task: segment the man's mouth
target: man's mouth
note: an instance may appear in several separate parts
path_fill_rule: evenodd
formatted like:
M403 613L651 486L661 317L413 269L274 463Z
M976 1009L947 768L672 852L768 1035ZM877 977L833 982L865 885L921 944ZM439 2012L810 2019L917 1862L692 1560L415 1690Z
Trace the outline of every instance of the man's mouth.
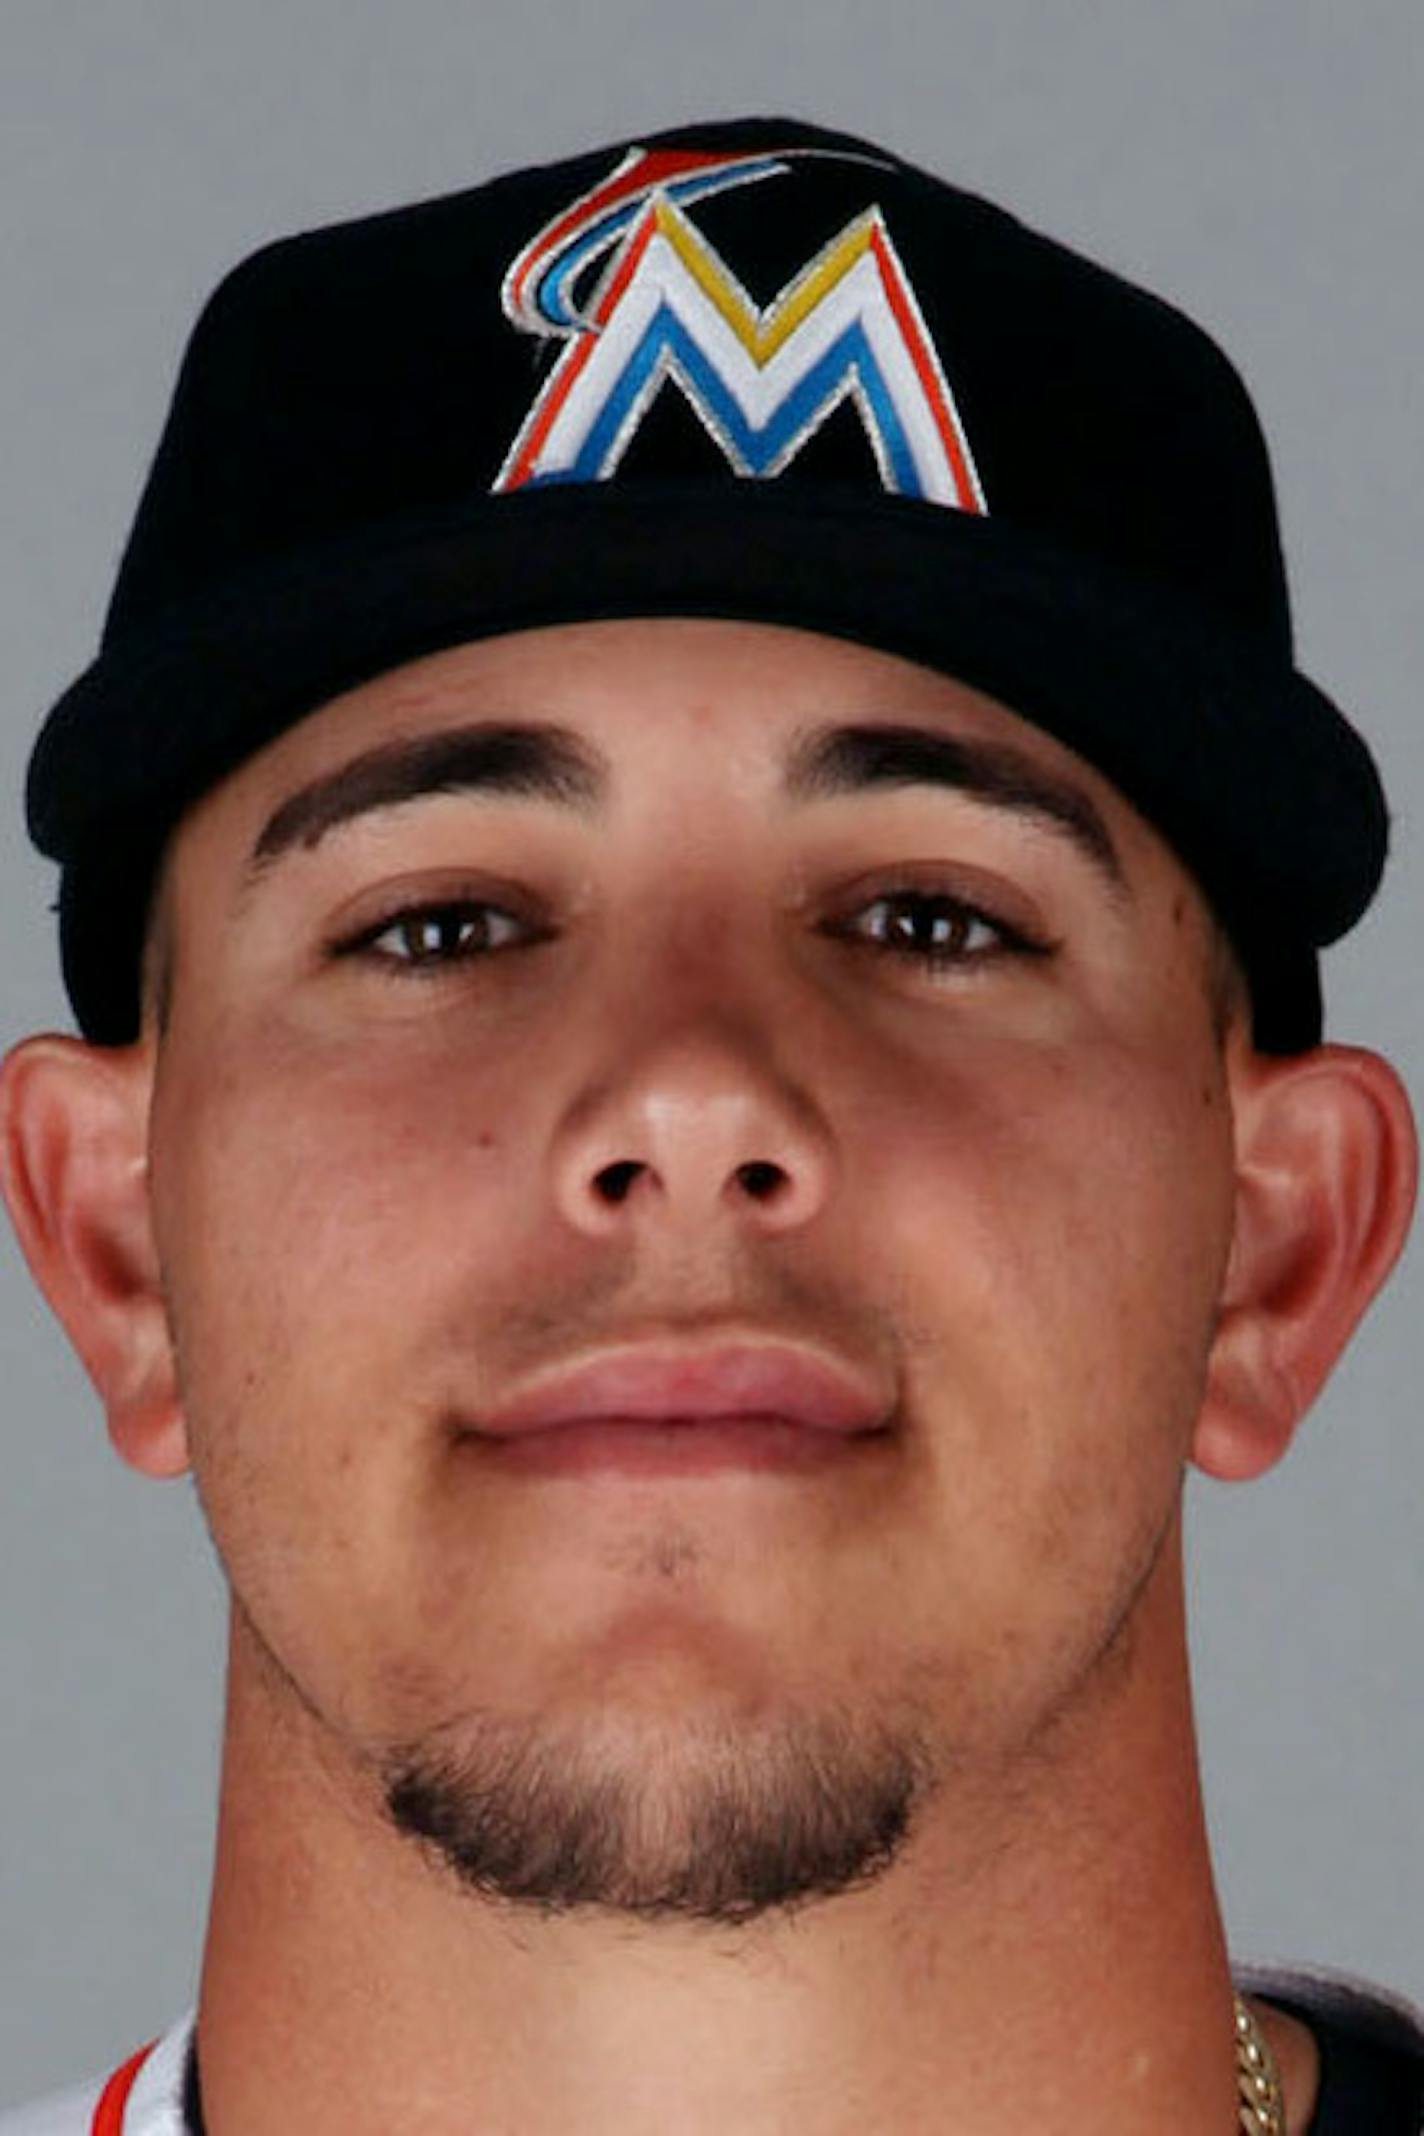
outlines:
M602 1350L538 1376L480 1417L471 1436L510 1466L547 1472L575 1473L597 1468L634 1473L702 1473L731 1466L804 1470L840 1460L887 1434L894 1401L862 1371L822 1351L779 1340L741 1341L700 1348L643 1343Z

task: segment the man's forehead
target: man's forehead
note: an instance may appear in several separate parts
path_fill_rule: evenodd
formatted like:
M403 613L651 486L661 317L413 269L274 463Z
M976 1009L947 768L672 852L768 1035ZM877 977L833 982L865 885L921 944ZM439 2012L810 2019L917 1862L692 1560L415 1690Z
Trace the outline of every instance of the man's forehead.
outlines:
M253 826L247 871L259 875L293 848L311 848L334 829L373 812L450 792L546 804L590 824L605 822L623 786L666 770L669 749L687 753L710 800L731 769L742 786L759 767L772 802L789 816L892 791L962 796L1073 843L1117 892L1127 883L1119 846L1136 833L1160 844L1156 834L1092 766L1035 725L972 686L901 656L795 628L718 619L652 618L550 626L455 646L377 676L311 712L223 782L209 803Z
M716 745L729 740L754 753L764 736L768 764L796 758L801 772L790 798L803 798L806 740L814 729L853 718L882 723L922 717L944 733L1004 746L1024 760L1077 781L1106 809L1133 806L1097 767L1034 721L966 680L913 659L830 634L756 621L658 616L552 624L454 644L373 676L310 710L236 768L222 786L241 778L269 799L309 773L335 767L355 753L490 719L564 730L572 739L563 756L569 793L591 803L649 759L649 744L677 735L712 780L725 758Z

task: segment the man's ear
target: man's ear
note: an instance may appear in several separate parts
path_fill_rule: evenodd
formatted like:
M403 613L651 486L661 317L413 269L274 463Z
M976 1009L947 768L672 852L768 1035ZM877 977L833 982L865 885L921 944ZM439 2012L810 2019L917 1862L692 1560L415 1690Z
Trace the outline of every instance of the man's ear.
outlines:
M149 1206L147 1144L153 1061L150 1046L98 1047L70 1037L45 1035L23 1040L0 1065L0 1183L29 1268L67 1332L107 1411L111 1439L126 1462L152 1476L177 1476L188 1466L188 1450Z
M1192 1461L1207 1474L1233 1481L1258 1475L1280 1458L1366 1308L1392 1268L1408 1232L1417 1184L1418 1144L1409 1099L1398 1076L1383 1058L1359 1049L1326 1044L1298 1057L1270 1057L1244 1051L1230 1062L1236 1145L1236 1200L1233 1238L1209 1366L1207 1392L1192 1444Z

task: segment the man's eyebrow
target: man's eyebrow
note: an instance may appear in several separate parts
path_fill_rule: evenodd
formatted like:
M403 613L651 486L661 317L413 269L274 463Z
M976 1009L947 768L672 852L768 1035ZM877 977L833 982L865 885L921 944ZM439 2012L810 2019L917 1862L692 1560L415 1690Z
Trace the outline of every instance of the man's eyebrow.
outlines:
M918 725L900 723L816 728L802 734L789 758L784 785L786 798L800 802L839 797L876 789L928 786L952 789L1003 811L1030 817L1072 841L1120 893L1128 890L1126 874L1103 815L1086 790L1066 776L1038 764L1025 750Z
M466 793L544 800L591 815L597 812L606 790L608 765L602 755L569 730L550 725L501 722L400 739L377 746L293 792L271 815L255 842L247 864L247 876L254 879L292 848L313 849L329 831L362 815L427 796Z
M540 800L593 817L609 792L608 758L570 729L547 723L499 722L457 728L383 743L294 791L270 816L253 846L246 872L250 882L292 848L312 849L336 827L372 812L433 795L464 793ZM1119 891L1127 888L1124 870L1102 814L1088 793L1068 777L1039 765L1023 750L914 724L898 723L802 728L794 738L783 776L783 798L800 805L878 790L922 786L952 790L1011 813L1027 816L1070 839Z

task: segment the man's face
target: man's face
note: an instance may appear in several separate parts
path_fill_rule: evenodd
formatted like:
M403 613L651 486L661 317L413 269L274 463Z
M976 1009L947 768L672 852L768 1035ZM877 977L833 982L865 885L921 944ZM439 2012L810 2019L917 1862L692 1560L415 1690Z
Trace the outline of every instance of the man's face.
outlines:
M305 719L203 800L172 847L173 1014L158 1054L150 1159L154 1211L197 1483L238 1604L239 1650L353 1771L440 1785L471 1862L488 1871L478 1812L502 1772L534 1818L538 1748L543 1823L599 1798L604 1868L562 1894L652 1904L692 1863L695 1816L732 1772L745 1830L774 1802L781 1826L817 1751L873 1823L898 1771L903 1802L949 1775L1006 1768L1105 1679L1171 1527L1203 1380L1234 1207L1228 1069L1212 1025L1203 901L1156 833L1082 760L1000 706L912 663L829 639L744 623L656 621L564 626L460 648L385 677ZM849 1358L885 1389L893 1428L810 1473L726 1468L701 1476L522 1475L470 1431L527 1374L610 1344L743 1333L786 1337ZM531 724L578 745L600 780L596 802L482 787L391 795L389 757L317 794L307 790L391 743ZM858 777L833 792L782 791L828 730L911 728L960 743L951 782ZM830 1840L787 1869L784 1890L827 1888ZM402 759L406 788L433 776L429 749Z

